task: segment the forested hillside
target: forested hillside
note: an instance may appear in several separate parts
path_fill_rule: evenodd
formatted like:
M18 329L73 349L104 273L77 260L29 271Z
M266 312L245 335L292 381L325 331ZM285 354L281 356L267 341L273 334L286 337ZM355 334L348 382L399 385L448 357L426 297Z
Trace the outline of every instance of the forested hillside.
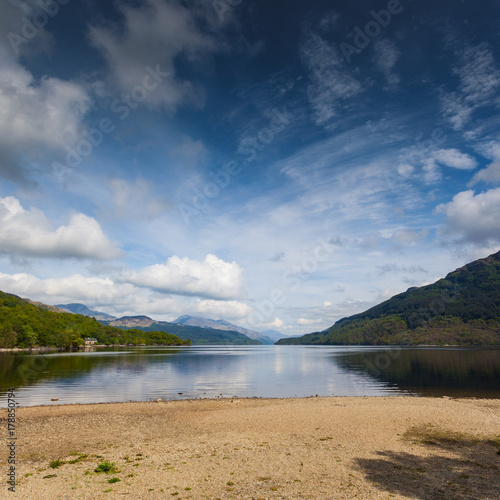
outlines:
M326 331L309 334L298 338L280 340L278 344L322 344L345 345L421 344L444 345L500 345L500 252L471 263L451 273L434 284L419 288L412 288L362 313L340 320Z
M190 344L189 340L184 341L175 335L161 331L152 331L146 332L135 329L125 330L115 327L103 325L93 318L77 314L53 312L46 307L37 306L14 295L0 292L0 348L27 347L45 347L72 348L82 344L85 337L94 337L102 344L116 344L177 345Z

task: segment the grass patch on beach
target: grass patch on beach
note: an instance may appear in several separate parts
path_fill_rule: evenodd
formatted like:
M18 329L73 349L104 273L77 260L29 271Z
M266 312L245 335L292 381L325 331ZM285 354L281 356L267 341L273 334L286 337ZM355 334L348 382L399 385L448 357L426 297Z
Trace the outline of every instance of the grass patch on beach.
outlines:
M95 474L96 473L116 473L120 472L120 471L116 469L116 464L113 462L105 461L101 463L94 469Z
M49 467L53 469L59 468L61 466L67 462L62 461L58 459L58 460L51 461L49 464Z
M410 429L403 435L403 439L409 440L416 444L422 444L432 446L466 446L482 444L489 445L495 447L500 447L500 437L480 437L465 433L454 431L440 429L431 424L426 426L414 427Z

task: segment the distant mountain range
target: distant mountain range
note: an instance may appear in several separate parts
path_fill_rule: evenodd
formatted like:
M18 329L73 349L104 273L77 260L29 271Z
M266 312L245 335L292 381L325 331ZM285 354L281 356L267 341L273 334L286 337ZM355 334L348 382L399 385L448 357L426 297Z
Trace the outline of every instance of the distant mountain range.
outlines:
M275 341L269 337L256 331L250 330L230 323L224 320L214 320L198 317L194 317L185 315L178 318L173 323L182 324L188 326L196 326L204 328L209 328L228 331L235 331L243 334L252 339L258 340L263 344L274 344Z
M111 321L100 321L102 324L125 329L138 329L146 332L155 331L164 331L176 336L184 340L190 339L193 345L213 344L211 345L223 344L246 345L261 345L260 341L250 338L239 332L185 325L161 321L156 321L146 316L127 316Z
M444 278L431 285L417 288L413 287L362 313L342 319L325 331L308 334L298 338L281 339L277 344L378 345L416 345L420 344L437 345L500 345L500 251L484 259L480 259L450 273Z
M247 338L268 345L285 336L276 331L270 331L268 335L259 332L235 325L224 320L213 320L205 318L185 315L178 318L173 322L167 322L157 321L147 316L142 315L134 316L126 316L118 318L100 311L90 309L86 305L79 303L59 304L55 306L48 306L61 311L93 317L103 324L126 329L137 328L145 331L166 329L169 333L175 330L175 334L183 339L191 338L193 344L202 343L226 343L232 341L238 344L243 342ZM239 337L233 334L240 333Z
M291 337L288 335L286 335L276 330L267 330L260 333L270 338L275 342L281 339Z

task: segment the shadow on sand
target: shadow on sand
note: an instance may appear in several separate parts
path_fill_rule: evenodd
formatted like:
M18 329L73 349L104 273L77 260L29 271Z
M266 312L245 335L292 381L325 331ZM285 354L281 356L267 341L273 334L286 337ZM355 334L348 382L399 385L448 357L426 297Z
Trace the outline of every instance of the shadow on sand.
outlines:
M402 495L410 498L430 500L439 499L500 499L500 435L490 439L481 439L457 433L437 430L433 428L422 429L414 428L407 432L403 438L419 448L417 455L405 452L382 451L378 452L380 458L356 460L357 465L369 481L394 495Z

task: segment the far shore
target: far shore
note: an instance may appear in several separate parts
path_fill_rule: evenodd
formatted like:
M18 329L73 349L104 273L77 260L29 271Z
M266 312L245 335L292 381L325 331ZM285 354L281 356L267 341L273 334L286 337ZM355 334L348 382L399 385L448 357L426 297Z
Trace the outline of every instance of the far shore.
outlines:
M17 408L16 498L143 498L213 499L217 498L346 499L356 498L371 499L407 498L418 499L448 498L452 499L497 498L500 490L500 400L396 397L317 397L297 399L247 399L193 400L48 406ZM1 412L0 425L7 429L7 413ZM2 467L7 471L6 451L0 455ZM100 464L112 471L95 473Z
M0 352L70 352L75 352L84 351L90 348L134 347L190 347L189 345L183 344L159 344L151 345L117 344L109 345L103 344L93 344L95 345L81 346L77 349L70 349L54 347L29 347L21 348L23 347L9 348L0 348Z

